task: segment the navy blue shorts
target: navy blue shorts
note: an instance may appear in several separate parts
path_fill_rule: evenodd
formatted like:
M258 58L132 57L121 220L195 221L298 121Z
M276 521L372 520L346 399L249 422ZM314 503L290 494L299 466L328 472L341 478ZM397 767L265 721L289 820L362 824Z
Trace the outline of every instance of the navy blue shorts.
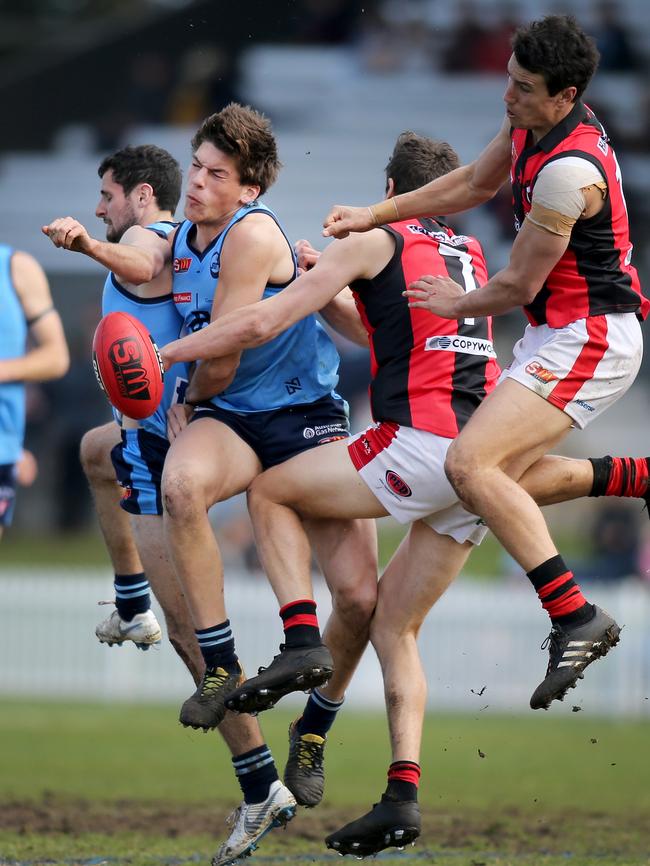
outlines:
M16 491L16 468L15 464L4 464L0 466L0 527L7 527L11 525L15 503Z
M312 403L294 405L267 412L238 413L208 404L201 404L196 407L192 422L202 418L212 418L225 424L247 443L256 454L264 469L282 463L296 455L324 443L349 437L350 431L348 405L342 398L328 395Z
M170 446L167 439L138 428L122 430L122 441L111 450L111 457L118 482L124 489L120 505L128 513L138 515L162 515L161 481L165 458Z

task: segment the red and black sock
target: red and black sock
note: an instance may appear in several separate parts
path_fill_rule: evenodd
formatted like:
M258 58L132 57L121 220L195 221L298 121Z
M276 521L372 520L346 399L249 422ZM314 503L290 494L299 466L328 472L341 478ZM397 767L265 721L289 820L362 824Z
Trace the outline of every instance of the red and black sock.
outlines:
M649 494L648 487L650 481L649 458L612 457L608 455L600 458L588 458L592 464L594 476L592 487L589 495L593 497L604 496L631 497L644 498Z
M318 646L322 643L316 612L316 602L310 599L303 599L291 602L281 607L279 612L282 619L285 636L285 645L289 647L310 646Z
M396 801L417 801L418 788L421 771L419 764L409 761L396 761L391 764L388 771L388 784L382 799Z
M591 620L594 614L594 606L587 602L573 576L572 572L568 570L561 556L557 554L528 573L528 577L535 588L543 607L548 613L553 623L572 625L580 625Z

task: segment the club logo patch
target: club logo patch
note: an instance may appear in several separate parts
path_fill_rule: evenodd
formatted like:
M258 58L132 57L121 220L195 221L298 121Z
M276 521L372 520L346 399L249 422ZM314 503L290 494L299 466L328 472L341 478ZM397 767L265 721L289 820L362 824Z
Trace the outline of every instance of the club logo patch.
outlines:
M406 483L397 473L392 470L387 470L385 476L386 483L390 490L398 496L405 498L411 497L412 493L410 487Z

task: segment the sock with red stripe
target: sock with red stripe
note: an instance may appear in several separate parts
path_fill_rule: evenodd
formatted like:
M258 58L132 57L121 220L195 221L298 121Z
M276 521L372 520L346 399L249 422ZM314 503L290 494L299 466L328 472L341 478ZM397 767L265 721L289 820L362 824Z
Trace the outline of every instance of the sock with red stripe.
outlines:
M279 612L283 622L285 638L285 647L319 646L322 642L316 612L316 602L310 599L304 599L291 602L281 607Z
M648 486L650 479L649 464L649 458L623 458L607 456L599 458L588 458L592 465L594 475L592 487L589 495L593 497L604 496L632 497L643 498L649 495Z
M388 782L386 790L381 800L400 801L417 801L419 780L420 779L421 771L419 764L409 761L396 761L391 764L388 771Z
M557 554L526 574L535 588L543 607L549 615L552 622L567 625L580 625L592 619L595 613L593 605L587 602L573 576L572 572L568 570L561 556Z

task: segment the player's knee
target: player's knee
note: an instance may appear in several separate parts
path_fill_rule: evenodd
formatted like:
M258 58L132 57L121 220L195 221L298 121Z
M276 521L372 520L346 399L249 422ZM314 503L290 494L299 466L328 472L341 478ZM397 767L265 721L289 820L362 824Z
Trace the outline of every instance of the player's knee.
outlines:
M114 478L110 461L110 453L107 449L104 439L97 429L91 429L84 434L80 442L79 457L84 472L89 481L98 480L105 480L108 474L108 478ZM110 473L107 471L110 466Z
M461 446L458 446L458 441L453 441L447 452L444 469L447 477L459 498L466 503L471 497L471 491L473 472L471 464L471 456L464 453L465 449Z
M339 588L333 588L332 593L333 608L339 617L346 622L353 631L360 632L368 629L377 604L377 586L376 582L365 581Z
M203 486L200 480L192 470L184 466L165 468L162 479L161 489L164 508L170 518L174 520L193 519L200 509L206 510Z
M254 479L247 491L247 503L249 512L252 518L254 514L261 514L269 506L279 501L278 494L280 489L275 485L271 484L265 474L267 473L263 473Z

